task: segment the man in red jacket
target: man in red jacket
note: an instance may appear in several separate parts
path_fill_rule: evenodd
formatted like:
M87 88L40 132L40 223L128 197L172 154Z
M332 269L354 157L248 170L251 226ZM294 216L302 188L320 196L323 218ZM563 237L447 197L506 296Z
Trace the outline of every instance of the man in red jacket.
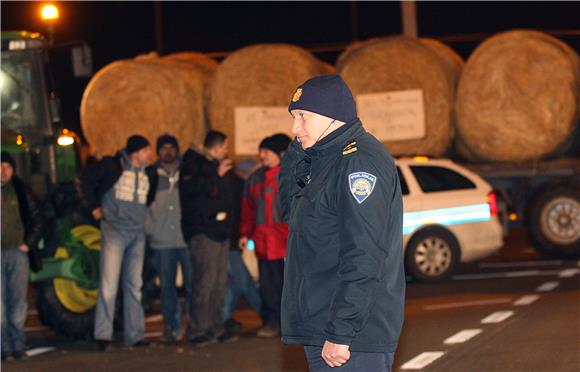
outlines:
M260 143L259 150L262 167L252 174L246 182L243 194L239 245L241 249L246 249L248 241L252 239L255 245L255 251L259 261L260 289L263 307L262 314L264 325L257 333L257 337L274 337L280 335L280 313L284 271L284 260L286 253L286 244L288 236L288 226L283 222L278 194L278 178L282 153L286 150L291 140L286 134L276 134L266 138Z

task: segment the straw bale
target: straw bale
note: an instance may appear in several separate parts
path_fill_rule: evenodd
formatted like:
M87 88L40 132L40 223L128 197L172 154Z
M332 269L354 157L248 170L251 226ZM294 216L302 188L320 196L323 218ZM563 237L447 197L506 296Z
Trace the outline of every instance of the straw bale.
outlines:
M251 106L287 106L297 86L306 80L314 76L328 73L326 67L310 53L299 47L286 44L259 44L240 49L227 57L222 63L214 76L211 88L211 96L209 108L210 122L213 129L226 133L229 138L230 154L234 153L235 134L234 111L236 107Z
M219 67L219 63L206 55L202 53L194 52L180 52L171 54L162 57L162 60L175 61L173 62L182 63L186 65L192 65L203 71L207 76L212 77L215 72Z
M461 74L462 69L465 63L462 57L450 47L442 42L435 39L427 38L420 38L419 41L426 46L435 52L444 62L447 70L452 79L453 87L455 87L459 78Z
M421 89L423 93L426 135L420 139L392 141L384 142L391 153L396 156L409 155L416 155L443 156L449 148L453 135L452 116L453 85L444 61L431 49L415 39L402 36L385 38L377 38L349 47L339 59L338 70L350 87L355 96L362 94L417 89Z
M98 156L110 154L123 147L129 136L137 133L145 136L153 145L160 134L171 133L179 139L182 148L202 141L205 134L203 103L203 80L201 74L190 68L177 66L171 63L164 63L154 59L145 60L126 60L114 62L106 66L97 73L89 83L83 95L81 106L81 124L84 134Z
M456 103L457 125L458 135L471 152L471 159L498 161L520 161L535 160L552 154L568 141L577 126L579 86L578 70L579 66L577 54L563 42L548 35L534 31L515 30L494 35L483 42L468 59L459 82Z

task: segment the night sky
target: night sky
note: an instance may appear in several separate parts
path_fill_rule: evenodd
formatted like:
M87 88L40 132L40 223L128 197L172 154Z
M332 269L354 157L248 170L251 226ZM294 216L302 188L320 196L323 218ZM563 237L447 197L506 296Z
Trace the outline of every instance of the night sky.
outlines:
M166 2L160 3L162 18L163 50L165 54L185 50L207 52L228 52L254 43L283 42L310 47L330 46L333 51L314 53L318 58L334 63L342 48L356 38L363 40L372 37L399 34L401 29L400 2ZM466 59L484 36L513 28L532 28L545 31L560 30L576 31L576 36L562 36L576 51L580 51L580 2L420 2L416 4L420 37L469 36L467 41L445 41ZM84 40L92 49L94 71L117 59L130 58L156 49L155 20L155 2L58 2L61 16L55 28L55 44ZM53 74L62 100L64 125L74 130L79 128L79 106L82 93L89 79L73 77L70 61L70 49L58 48L51 52ZM46 33L47 27L38 17L41 2L11 2L1 1L1 30L28 30ZM352 14L356 14L357 26L353 31Z

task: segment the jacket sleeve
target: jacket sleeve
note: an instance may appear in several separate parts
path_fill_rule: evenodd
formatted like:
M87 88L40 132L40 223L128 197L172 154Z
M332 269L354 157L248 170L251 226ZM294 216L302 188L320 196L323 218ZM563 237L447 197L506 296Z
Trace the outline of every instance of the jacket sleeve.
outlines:
M37 243L41 238L43 234L44 223L42 213L40 206L35 197L31 194L30 190L26 189L25 193L26 193L27 202L29 210L29 218L27 232L24 243L31 249L36 249Z
M112 157L105 157L100 161L89 165L84 171L81 178L81 189L84 202L89 209L91 211L101 206L100 196L98 194L99 187L102 183L107 170L111 171L113 168L113 163L114 161Z
M252 178L251 175L247 182L245 183L242 198L241 210L240 227L240 236L252 237L255 229L256 219L255 215L256 211L256 206L253 198L249 189L249 184L250 186Z
M301 189L297 184L295 177L295 169L299 161L303 159L304 153L299 142L295 140L290 144L281 161L281 169L279 175L279 198L283 221L289 221L292 197Z
M209 195L214 189L217 183L216 179L217 175L209 169L204 168L210 168L198 160L200 155L194 154L192 150L188 150L183 157L183 162L180 174L180 192L190 197L199 194Z
M346 167L340 166L344 170L339 173L336 204L339 211L339 238L340 244L338 278L338 284L331 301L329 316L325 329L325 335L330 342L349 345L354 337L366 324L379 283L384 275L385 265L389 247L385 247L386 237L385 224L389 216L389 204L395 192L397 179L391 170L385 170L383 165L375 166L368 157L362 159L358 154L348 158ZM364 175L370 175L369 188L365 192L364 183L368 178L363 180L363 188L359 189L358 200L351 191L349 175L358 173ZM375 181L371 182L374 175Z

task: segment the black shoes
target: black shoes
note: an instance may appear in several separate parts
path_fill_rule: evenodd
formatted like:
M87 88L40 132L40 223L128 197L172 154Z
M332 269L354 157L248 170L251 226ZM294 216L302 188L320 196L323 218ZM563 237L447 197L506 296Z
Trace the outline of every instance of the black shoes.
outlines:
M132 348L148 348L153 346L154 344L151 342L144 339L143 339L129 346Z
M236 333L237 332L241 329L241 323L232 318L229 318L229 319L225 321L224 325L226 332Z
M98 347L99 351L103 352L110 351L111 349L111 341L105 340L96 340Z
M231 343L235 342L239 340L239 336L232 332L226 331L216 339L218 340L217 341L221 343Z
M27 355L26 351L22 350L18 351L14 351L12 355L15 360L19 361L28 359L28 355Z
M205 335L200 335L202 336L198 336L194 337L189 341L192 346L197 347L202 347L216 342L216 340Z
M11 353L6 352L2 352L1 355L1 360L4 361L10 361L14 360L13 354Z

